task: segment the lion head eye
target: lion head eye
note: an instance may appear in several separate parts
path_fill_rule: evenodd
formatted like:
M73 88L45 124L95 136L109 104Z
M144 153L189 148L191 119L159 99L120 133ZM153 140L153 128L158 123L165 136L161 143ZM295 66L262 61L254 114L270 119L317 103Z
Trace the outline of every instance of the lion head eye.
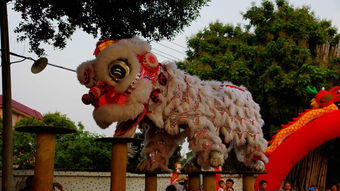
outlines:
M116 82L118 82L128 75L130 72L130 68L128 63L126 59L117 59L110 63L108 68L109 74L112 80Z

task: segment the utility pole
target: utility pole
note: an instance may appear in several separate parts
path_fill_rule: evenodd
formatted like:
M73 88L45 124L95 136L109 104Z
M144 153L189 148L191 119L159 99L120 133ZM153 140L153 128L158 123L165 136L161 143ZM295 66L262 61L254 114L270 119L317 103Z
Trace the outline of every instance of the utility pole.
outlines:
M3 148L2 157L3 161L2 176L2 191L14 191L13 172L13 136L12 121L11 86L10 58L10 54L8 29L7 6L7 0L1 0L1 13L0 11L1 19L1 47L2 73L3 111L3 128L2 132Z

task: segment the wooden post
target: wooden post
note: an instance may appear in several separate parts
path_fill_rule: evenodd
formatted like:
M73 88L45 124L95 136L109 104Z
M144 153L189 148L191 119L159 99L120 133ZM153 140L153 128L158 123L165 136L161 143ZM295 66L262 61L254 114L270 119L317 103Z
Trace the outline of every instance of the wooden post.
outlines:
M188 174L188 183L189 191L198 191L200 187L200 174L196 173L198 174L189 173L191 174Z
M252 174L244 174L243 177L243 191L254 191L255 179L254 175Z
M216 190L216 177L215 173L204 173L203 176L203 190L206 191L212 191Z
M157 191L157 174L150 173L146 173L145 176L145 191Z
M12 102L11 83L11 73L10 52L9 41L8 28L7 5L8 0L2 0L0 4L0 19L1 25L0 29L1 39L1 55L2 83L3 103L2 114L3 122L3 127L1 131L3 144L2 145L2 190L7 191L14 191L13 165L13 145L12 112L12 107L11 100Z
M36 157L34 173L33 188L34 191L39 191L43 190L48 191L52 191L53 177L54 165L55 149L56 139L56 135L54 134L49 134L45 133L43 134L38 134L37 138L36 153Z
M111 191L125 191L126 189L126 175L127 155L127 143L121 143L117 142L112 144L112 154L111 173Z
M126 177L127 155L127 143L136 142L141 142L143 141L139 139L119 137L107 137L103 138L99 138L95 140L97 141L102 142L108 142L112 143L112 149L111 170L111 181L110 190L113 191L125 191L126 189Z
M75 130L61 127L45 126L27 126L25 127L19 127L14 130L22 132L34 133L37 134L36 143L35 165L34 172L33 187L32 191L52 191L53 180L54 162L55 152L56 138L56 134L65 134L74 133Z

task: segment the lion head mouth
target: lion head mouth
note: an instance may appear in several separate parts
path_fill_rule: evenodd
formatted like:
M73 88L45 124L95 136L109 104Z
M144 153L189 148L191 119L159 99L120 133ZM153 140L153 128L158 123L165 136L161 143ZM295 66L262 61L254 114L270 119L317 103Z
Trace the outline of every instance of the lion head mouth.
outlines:
M126 137L130 137L134 135L134 131L139 123L145 116L147 114L147 110L143 104L120 104L114 103L116 104L107 104L94 109L93 116L98 126L104 129L108 127L113 123L118 121L115 132L114 136Z
M98 82L96 86L90 88L89 93L83 95L82 98L82 102L87 105L91 104L96 108L109 104L118 104L120 105L129 103L128 102L128 100L129 92L119 93L116 92L114 87L101 82Z

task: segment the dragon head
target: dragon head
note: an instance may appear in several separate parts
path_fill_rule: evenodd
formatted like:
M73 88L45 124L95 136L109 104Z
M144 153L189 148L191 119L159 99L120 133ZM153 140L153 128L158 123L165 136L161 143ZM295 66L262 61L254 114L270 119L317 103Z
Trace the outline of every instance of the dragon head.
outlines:
M318 92L316 91L315 87L311 88L312 87L307 87L307 91L310 93L316 94L315 96L311 101L311 106L315 108L320 108L328 106L336 102L339 102L340 100L340 86L335 86L332 88L328 91L327 92L324 88Z

